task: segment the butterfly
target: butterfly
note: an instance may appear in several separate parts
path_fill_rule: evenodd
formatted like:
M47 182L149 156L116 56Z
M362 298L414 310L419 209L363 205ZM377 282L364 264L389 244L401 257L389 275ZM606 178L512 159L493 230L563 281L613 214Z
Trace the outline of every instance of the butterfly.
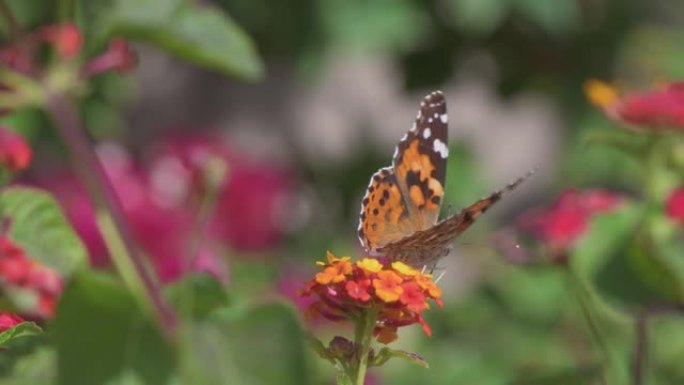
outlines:
M362 201L358 234L359 239L367 255L387 258L392 261L402 261L418 268L425 267L434 268L438 260L449 253L452 242L506 193L513 190L531 175L533 171L486 197L479 200L438 222L439 213L444 197L445 180L448 155L448 118L445 99L442 91L436 91L424 97L414 123L395 148L391 166L382 168L372 175L367 191Z

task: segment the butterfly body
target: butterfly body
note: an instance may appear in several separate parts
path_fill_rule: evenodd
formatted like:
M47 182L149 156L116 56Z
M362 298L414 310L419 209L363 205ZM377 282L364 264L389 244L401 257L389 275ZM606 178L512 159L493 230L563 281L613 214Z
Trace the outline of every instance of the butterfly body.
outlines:
M405 262L416 267L434 267L437 261L449 253L452 242L505 193L512 190L525 180L531 173L510 184L505 188L477 201L438 223L438 218L444 195L446 169L448 154L448 118L444 96L439 90L424 97L413 125L396 147L391 166L382 168L373 175L362 203L358 233L359 239L367 254Z

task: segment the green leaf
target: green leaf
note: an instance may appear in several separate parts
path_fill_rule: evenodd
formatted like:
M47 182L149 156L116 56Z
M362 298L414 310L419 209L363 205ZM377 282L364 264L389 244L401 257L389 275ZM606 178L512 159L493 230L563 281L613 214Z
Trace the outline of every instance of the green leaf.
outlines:
M616 252L621 251L626 243L633 237L643 209L640 205L629 203L623 203L619 209L611 213L599 214L593 217L585 235L572 252L570 259L571 264L581 276L592 277L601 269Z
M450 0L449 3L453 12L453 16L458 27L462 30L477 36L485 36L491 34L494 30L500 26L504 18L508 13L510 9L510 0Z
M413 2L405 0L377 0L373 1L359 0L326 0L321 8L322 14L322 21L333 43L349 48L364 50L407 50L420 42L422 38L426 36L429 30L429 19L422 9Z
M392 358L399 358L407 360L424 368L429 368L429 364L428 364L423 357L416 353L401 350L391 349L384 346L378 353L371 364L373 366L380 366L382 365Z
M566 369L550 373L540 374L532 376L525 376L525 378L516 380L511 383L513 385L565 385L588 384L600 380L602 372L600 366L587 366L589 367Z
M66 385L91 385L106 384L114 379L120 378L125 371L132 371L147 384L164 384L169 378L175 361L172 348L162 337L159 331L139 309L135 300L121 283L102 273L84 271L75 276L64 291L51 330L58 357L58 383Z
M4 351L2 355L2 366L8 365L9 370L3 371L0 380L0 385L16 385L39 384L53 384L56 377L56 356L53 349L45 345L36 347L27 352L18 356L13 356L18 348L17 344L12 344L9 350Z
M27 251L28 256L57 271L61 277L67 277L78 267L84 265L87 261L87 252L80 239L66 218L58 203L46 192L35 188L21 187L11 187L0 192L0 212L2 216L10 219L11 225L8 236Z
M577 0L556 0L552 1L544 0L514 0L515 9L548 33L559 35L567 33L576 29L580 21L580 12Z
M23 337L28 336L36 335L42 333L42 329L37 325L33 322L23 322L1 333L0 334L0 347L4 346L11 342L15 339Z
M257 80L263 76L264 69L251 39L231 18L219 9L206 5L199 5L194 2L174 0L115 0L112 7L101 6L98 11L104 29L98 34L100 41L116 35L152 44L188 62L229 75L248 80Z
M314 352L320 357L328 361L333 364L335 364L335 358L320 340L311 334L307 333L306 338L309 343L309 345Z
M165 292L171 303L177 308L190 313L185 315L191 315L196 318L205 318L211 311L228 304L229 299L225 289L217 279L207 274L194 274L189 275L178 281L166 287Z
M293 308L283 303L277 302L247 309L228 307L217 310L204 321L191 324L186 331L181 383L212 385L244 384L253 385L261 384L298 385L305 385L313 382L306 352L306 339Z

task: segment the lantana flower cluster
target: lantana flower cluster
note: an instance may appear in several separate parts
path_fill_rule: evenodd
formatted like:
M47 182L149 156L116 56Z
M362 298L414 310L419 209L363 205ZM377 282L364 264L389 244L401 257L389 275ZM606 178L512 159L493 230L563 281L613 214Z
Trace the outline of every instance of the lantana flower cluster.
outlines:
M46 318L54 316L57 300L62 292L62 281L56 271L28 257L23 250L3 235L0 239L0 283L3 290L17 291L21 290L35 295L37 300L32 309L27 311L30 315Z
M349 320L354 322L369 311L377 311L377 318L373 333L378 342L387 344L397 339L397 328L419 323L427 336L431 335L431 330L421 314L430 307L429 301L433 300L438 306L442 307L441 290L432 279L431 274L426 274L404 263L397 261L385 261L368 257L352 263L350 256L338 258L328 251L327 263L317 262L322 269L306 287L303 294L316 296L317 300L310 306L308 313L309 317L320 315L330 320L337 321Z

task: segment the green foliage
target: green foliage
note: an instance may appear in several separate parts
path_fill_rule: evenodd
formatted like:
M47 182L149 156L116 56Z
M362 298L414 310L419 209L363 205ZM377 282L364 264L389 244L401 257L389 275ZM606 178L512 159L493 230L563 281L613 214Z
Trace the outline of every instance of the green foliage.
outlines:
M229 75L248 80L255 80L263 76L264 69L251 40L229 16L215 8L178 0L99 0L91 4L87 2L81 5L89 17L94 17L97 22L91 24L90 28L96 36L94 42L98 44L114 36L121 36L154 45L178 57L191 63ZM90 15L89 9L95 15Z
M105 274L89 272L78 274L64 290L56 318L50 326L57 354L58 374L58 384L87 385L107 384L128 371L133 372L143 380L145 384L163 384L169 380L175 361L172 345L164 339L157 328L140 311L134 298L125 290L123 285Z
M238 383L247 385L272 384L312 384L311 366L308 362L306 339L298 320L292 308L286 304L275 302L251 307L226 307L217 309L208 316L206 320L187 325L184 338L183 362L181 372L182 383L198 383L210 385L225 385Z
M511 385L572 385L582 383L590 383L593 381L599 381L601 378L601 371L599 367L591 366L589 367L568 369L555 372L538 375L522 380L517 380L511 383Z
M87 262L87 253L80 239L69 223L57 202L47 193L38 189L25 187L11 187L0 191L0 213L10 221L9 235L11 239L25 249L29 257L39 261L43 264L54 269L63 277L67 277L75 270Z
M453 14L453 18L458 28L464 32L478 36L486 36L492 33L499 27L503 20L508 14L510 10L510 0L450 0L449 3Z
M23 322L1 333L0 334L0 347L11 343L14 339L38 334L42 332L41 328L33 322Z

